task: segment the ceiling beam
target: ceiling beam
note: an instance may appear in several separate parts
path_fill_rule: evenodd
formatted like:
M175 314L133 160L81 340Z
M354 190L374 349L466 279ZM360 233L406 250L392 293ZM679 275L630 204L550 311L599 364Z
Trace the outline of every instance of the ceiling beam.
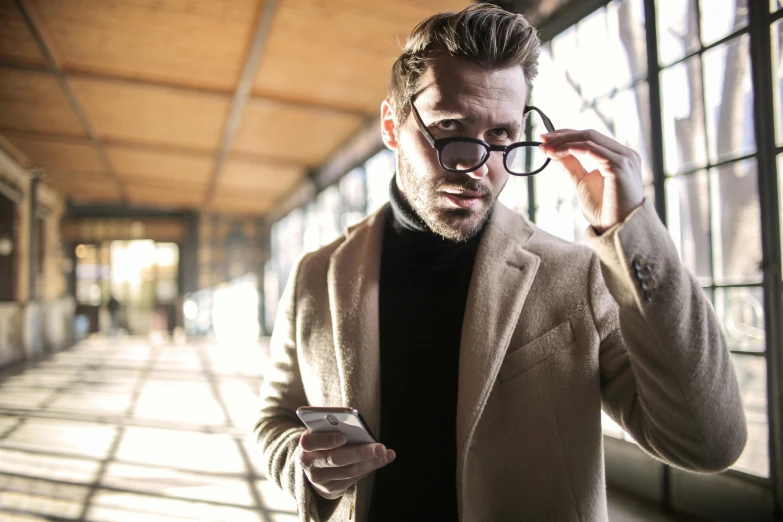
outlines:
M135 149L141 152L149 152L165 154L182 154L206 158L214 157L214 150L210 149L142 142L119 139L105 139L101 141L103 148L111 148L116 147L126 149ZM6 127L0 127L0 148L5 143L11 144L15 136L23 139L52 142L59 144L83 144L87 138L65 134L57 134L17 129ZM269 164L274 164L284 167L294 167L307 169L309 165L295 162L282 158L257 153L245 152L233 152L232 159L251 163L255 162ZM22 154L27 157L25 152L15 147Z
M213 199L219 176L226 161L241 120L245 104L249 96L258 68L263 49L267 39L277 5L277 0L265 0L264 7L260 14L255 33L234 95L229 113L224 127L220 144L216 154L212 173L204 200L206 206Z
M362 165L384 147L381 134L381 124L378 117L370 117L362 127L340 146L322 166L313 171L310 175L319 192L336 182L345 174L351 170Z
M61 72L66 79L82 79L113 83L119 83L134 86L162 88L171 89L189 93L222 96L228 96L233 95L230 91L178 84L172 81L152 80L102 74L91 71L84 71L76 70L70 67L60 67ZM321 103L286 99L268 96L262 96L250 94L247 99L269 101L294 108L328 112L344 115L367 117L367 113L358 109L354 109ZM7 69L37 73L46 73L46 70L39 67L4 61L0 58L0 69Z
M98 139L94 129L86 114L67 83L57 60L43 34L34 20L34 16L27 5L27 0L14 0L15 5L22 15L44 58L50 72L55 78L62 92L88 138L91 142L107 175L112 179L122 200L125 201L126 195L122 184L113 169Z

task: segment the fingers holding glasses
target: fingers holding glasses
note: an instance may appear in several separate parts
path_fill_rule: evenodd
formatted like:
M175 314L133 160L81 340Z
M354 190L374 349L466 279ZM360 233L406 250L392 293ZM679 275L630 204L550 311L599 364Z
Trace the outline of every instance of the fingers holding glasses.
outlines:
M641 176L641 158L639 154L614 140L594 130L583 130L561 129L541 136L543 143L541 147L545 153L571 176L577 188L577 195L585 217L597 230L605 230L624 220L644 200ZM592 160L598 168L588 173L579 158Z

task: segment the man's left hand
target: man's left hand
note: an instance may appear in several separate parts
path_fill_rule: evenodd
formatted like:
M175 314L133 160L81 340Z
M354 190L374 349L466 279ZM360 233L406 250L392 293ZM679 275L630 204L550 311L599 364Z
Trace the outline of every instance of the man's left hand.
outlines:
M594 130L580 130L562 129L541 136L543 142L542 149L550 158L569 174L576 186L577 196L582 212L590 224L599 232L604 232L622 221L636 208L642 204L644 195L641 173L641 158L639 154L608 137ZM578 158L591 158L599 168L590 172L586 171Z

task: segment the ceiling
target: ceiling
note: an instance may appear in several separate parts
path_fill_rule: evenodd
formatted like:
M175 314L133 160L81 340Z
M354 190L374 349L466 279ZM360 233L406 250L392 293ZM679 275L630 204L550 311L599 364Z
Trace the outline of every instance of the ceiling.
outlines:
M77 204L111 204L263 215L288 195L307 173L319 167L377 114L386 90L390 68L411 28L433 13L460 9L472 2L467 0L0 0L0 144L27 165L44 167L47 182Z

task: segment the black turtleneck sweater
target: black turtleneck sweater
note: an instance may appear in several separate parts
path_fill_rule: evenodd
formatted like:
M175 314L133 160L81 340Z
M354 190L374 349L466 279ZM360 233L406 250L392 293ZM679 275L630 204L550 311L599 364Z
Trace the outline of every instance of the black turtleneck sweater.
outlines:
M461 331L468 291L480 235L461 243L446 240L434 234L402 198L396 186L396 179L392 179L390 190L391 208L385 228L380 275L380 290L381 424L380 441L396 452L396 459L376 473L369 520L373 522L409 520L457 521L458 517L456 492L456 415Z

